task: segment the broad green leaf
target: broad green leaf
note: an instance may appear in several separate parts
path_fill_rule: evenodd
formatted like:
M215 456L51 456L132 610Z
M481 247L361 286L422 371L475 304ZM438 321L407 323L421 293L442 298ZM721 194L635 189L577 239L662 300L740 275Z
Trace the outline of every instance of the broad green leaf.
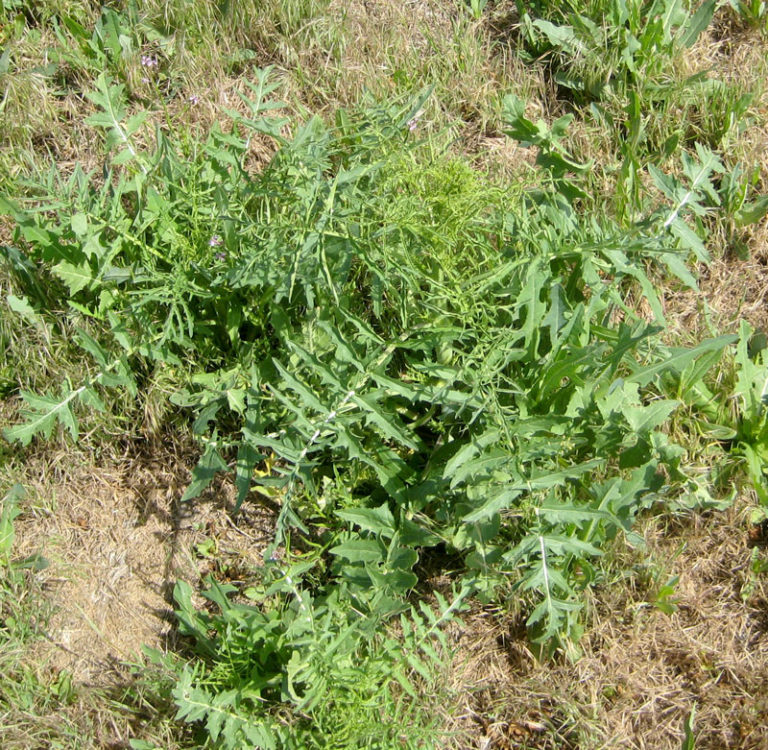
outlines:
M336 327L327 321L319 321L319 327L326 332L335 345L335 356L339 361L353 365L359 372L363 372L365 368L361 362L359 356L342 337Z
M570 54L577 54L582 47L582 44L576 35L572 26L558 26L550 22L543 19L537 19L533 21L533 25L542 31L552 45Z
M395 544L393 539L393 544L391 544L387 554L386 565L391 570L400 570L409 571L415 565L418 560L418 554L415 550Z
M415 587L418 582L418 578L415 574L408 570L398 568L381 572L372 570L369 565L368 572L374 582L387 587L397 594L402 595L406 595L409 591Z
M602 555L602 551L595 546L574 536L570 536L549 533L540 536L549 552L555 555L572 555L588 557L593 556L597 557ZM564 518L557 513L548 514L548 520L555 520L559 522L563 522Z
M537 258L530 265L527 274L526 283L518 299L518 305L525 309L525 317L522 327L522 331L524 335L524 344L528 351L529 356L532 360L537 357L539 338L539 328L543 323L546 312L546 305L541 299L542 285L549 280L549 276L543 270Z
M62 261L52 268L54 273L65 282L69 289L70 295L74 296L80 291L90 286L94 280L91 270L87 265L76 266L68 261Z
M623 412L632 430L639 435L644 436L664 423L670 415L680 405L679 401L661 399L663 400L655 400L646 406L624 405Z
M750 203L745 203L738 211L736 215L736 221L738 226L742 227L759 222L768 212L768 195L760 195L757 199Z
M106 411L106 405L94 388L86 387L83 391L80 397L81 403L85 406L91 407L97 411L102 412Z
M514 457L506 447L495 446L471 460L465 460L454 467L450 477L451 488L455 488L470 478L486 476L498 469L514 466Z
M49 437L57 421L61 422L70 432L76 441L78 434L77 421L71 411L71 402L79 397L86 387L82 387L61 397L41 396L30 392L22 391L21 396L31 409L21 411L26 421L19 425L4 430L4 434L9 441L17 441L26 446L38 433Z
M694 291L698 290L698 284L695 277L684 261L679 255L672 253L665 253L661 258L671 273L681 280L687 286Z
M246 391L244 388L231 388L226 390L226 396L228 405L230 409L238 414L244 414L246 407L245 401Z
M701 4L693 15L688 20L679 38L681 45L689 48L693 46L703 31L709 26L717 6L716 0L707 0Z
M503 510L511 506L518 497L524 493L521 487L513 486L503 488L499 490L490 492L487 500L477 509L463 516L461 521L468 524L483 521L494 516Z
M443 473L444 478L452 480L457 470L467 462L477 456L479 452L500 439L500 430L493 429L478 437L473 439L461 447L445 465Z
M383 562L386 556L386 552L378 541L371 539L352 539L332 547L329 552L339 557L343 557L353 563L360 562Z
M562 504L558 504L550 501L537 507L537 511L546 519L551 523L556 523L573 524L579 528L588 522L595 520L602 520L609 521L613 520L613 516L606 511L584 506ZM589 554L599 554L596 551ZM545 539L549 539L549 536L544 536ZM553 536L553 539L558 538Z
M84 238L88 235L89 225L87 216L83 213L80 212L73 215L70 220L71 227L75 234L80 238Z
M442 540L437 534L411 520L404 518L401 523L400 532L400 537L403 544L414 547L430 547L438 545Z
M521 587L525 590L537 590L544 593L550 599L555 596L555 592L559 591L566 595L571 595L573 590L567 579L560 569L550 564L546 557L542 557L532 565L529 574L523 579ZM544 537L537 537L542 546L545 542Z
M218 450L213 444L209 444L192 473L192 481L183 494L180 500L184 502L197 498L210 484L218 472L224 471L228 468L226 463L221 456Z
M635 382L644 387L660 374L666 371L680 371L699 356L706 352L720 350L733 343L739 338L735 335L723 335L716 338L708 339L694 347L690 349L671 349L669 355L658 362L646 367L640 367L633 373L625 378L626 382Z
M392 378L380 372L372 371L369 375L374 381L385 389L393 393L403 397L410 401L415 401L423 397L419 389L410 384L397 379Z
M710 259L709 253L704 243L697 233L682 219L676 217L669 227L670 232L679 240L682 247L694 253L697 259L702 263L709 263Z
M510 129L504 132L524 144L538 144L546 132L541 125L536 125L525 117L525 103L515 95L507 95L504 100L504 119L505 123Z
M107 358L107 352L92 336L82 329L77 329L76 334L81 347L90 354L101 367L106 369L108 367Z
M495 513L487 519L470 523L464 522L457 529L451 540L452 545L458 549L463 550L477 544L485 545L497 535L500 529L500 513Z
M372 508L354 508L336 511L336 515L344 520L355 524L363 529L377 534L381 534L387 538L391 538L395 532L395 519L386 503L378 507Z
M24 490L21 484L15 484L5 495L2 502L2 510L0 514L0 553L3 557L8 558L12 548L15 537L14 520L22 511L17 506L24 494ZM0 563L4 562L0 558Z
M696 746L695 722L696 710L696 704L695 701L690 711L685 718L683 725L683 731L684 735L680 750L695 750Z
M257 463L262 458L261 454L257 451L247 442L244 441L240 443L237 456L235 485L237 490L234 513L238 512L250 490L252 476Z
M30 320L34 321L38 321L38 316L35 310L25 296L19 297L9 293L6 297L8 304L12 311Z
M337 442L347 450L350 458L356 459L371 467L375 472L383 488L394 498L403 498L405 487L401 474L403 466L402 461L397 455L382 446L378 449L370 450L364 449L359 440L344 426L338 426L336 433Z
M584 474L602 467L605 463L605 459L592 459L587 461L564 468L552 471L537 471L526 481L517 485L522 489L534 490L537 489L547 489L560 486L568 479L576 479Z
M365 411L368 419L379 427L386 437L394 440L399 444L418 451L421 447L415 435L409 434L399 418L394 414L387 414L378 402L369 396L354 395L351 400Z

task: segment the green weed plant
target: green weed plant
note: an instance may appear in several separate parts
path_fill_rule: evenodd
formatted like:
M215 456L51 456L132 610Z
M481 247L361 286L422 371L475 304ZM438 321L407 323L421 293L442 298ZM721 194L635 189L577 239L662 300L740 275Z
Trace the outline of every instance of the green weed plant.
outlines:
M736 336L716 336L688 349L663 344L664 311L648 269L662 270L695 289L688 256L706 261L705 220L719 202L720 159L703 145L686 157L676 178L652 168L649 174L665 201L632 223L581 212L583 165L562 144L569 116L549 125L528 120L518 99L506 100L505 126L512 137L537 149L541 189L496 184L433 141L420 141L411 126L429 91L408 102L339 111L332 125L314 117L289 131L267 70L251 85L247 117L231 112L233 129L213 128L204 143L159 127L148 133L146 114L130 107L123 86L102 75L91 98L98 111L88 121L105 135L105 168L92 174L57 170L18 185L18 199L1 198L0 207L16 224L13 244L2 249L19 287L12 306L29 318L46 318L63 297L92 376L47 393L22 392L22 420L4 434L24 446L62 426L77 440L81 421L105 407L105 391L124 388L140 401L154 378L169 384L168 398L201 441L201 458L183 500L198 497L220 471L234 473L238 506L267 494L281 507L258 586L246 591L209 581L210 612L195 609L186 583L176 586L179 622L200 656L179 672L175 696L179 719L202 723L210 740L225 747L332 747L388 747L449 654L442 627L457 616L470 597L526 603L530 636L544 653L572 648L583 627L583 590L600 578L595 561L617 535L633 540L632 525L640 510L671 499L684 506L711 500L709 483L687 467L685 452L666 427L682 405L699 409L704 379ZM424 560L450 563L453 597L415 602L425 585ZM276 152L263 170L249 167L249 142L255 136L270 138ZM763 438L764 416L756 405L742 423L743 445ZM750 400L761 386L744 360L739 393ZM628 303L627 293L639 289L649 304L647 320Z
M670 83L669 68L683 50L691 47L710 23L717 5L716 0L707 0L693 8L681 0L591 0L583 3L518 3L523 48L533 58L549 58L555 82L572 93L573 97L580 101L598 100L612 94L624 94L628 89L657 95Z
M746 23L749 27L762 30L764 32L768 30L768 6L764 0L729 0L728 3L739 19Z

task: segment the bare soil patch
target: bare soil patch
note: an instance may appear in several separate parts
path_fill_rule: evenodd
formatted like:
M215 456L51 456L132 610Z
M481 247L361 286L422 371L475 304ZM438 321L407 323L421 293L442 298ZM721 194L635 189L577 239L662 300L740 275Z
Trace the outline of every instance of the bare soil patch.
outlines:
M121 661L136 659L144 645L166 650L174 645L173 585L180 577L194 585L211 570L206 554L206 544L215 544L218 568L237 565L242 568L259 565L273 522L272 512L259 506L245 506L235 521L231 516L234 489L223 481L196 502L182 504L178 501L189 481L189 458L168 448L151 455L127 454L99 464L83 453L60 453L53 458L31 460L21 481L27 488L26 512L17 521L17 555L42 554L50 564L39 575L53 612L37 657L54 673L67 669L75 683L108 688Z

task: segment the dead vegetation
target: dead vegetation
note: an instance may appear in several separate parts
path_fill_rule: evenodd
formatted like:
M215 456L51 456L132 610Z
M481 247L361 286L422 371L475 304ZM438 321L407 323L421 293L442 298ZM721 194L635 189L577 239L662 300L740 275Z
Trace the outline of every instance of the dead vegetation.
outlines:
M528 650L523 624L500 617L493 611L476 611L465 618L465 629L456 640L456 654L450 678L462 706L453 716L459 738L471 737L472 747L589 750L620 748L636 750L675 750L681 746L684 722L694 709L697 749L739 748L751 750L768 747L768 628L765 581L752 569L753 554L764 560L764 540L751 534L747 516L750 502L742 497L727 513L693 514L671 523L663 517L648 517L642 527L646 548L624 562L628 577L598 586L590 602L590 621L578 661L541 662ZM669 616L653 605L658 589L672 576L680 576L672 598L676 611ZM467 747L460 739L453 747Z
M177 579L197 582L210 573L257 567L274 521L272 512L261 506L246 504L237 518L232 516L233 488L222 482L196 501L182 504L178 501L189 481L190 451L176 446L150 453L125 454L97 464L76 453L42 457L26 466L21 480L27 490L26 512L17 520L18 556L42 555L48 564L38 577L53 611L35 656L55 675L65 669L78 684L108 688L121 661L140 662L143 645L166 651L175 647L172 589Z

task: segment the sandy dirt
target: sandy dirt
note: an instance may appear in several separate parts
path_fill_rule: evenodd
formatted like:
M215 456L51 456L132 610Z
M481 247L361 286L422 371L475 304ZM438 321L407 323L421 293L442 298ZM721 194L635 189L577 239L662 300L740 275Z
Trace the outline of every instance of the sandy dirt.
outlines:
M129 454L106 465L94 466L84 454L61 455L52 461L33 461L27 466L25 512L16 522L18 556L42 554L50 565L38 575L54 609L41 644L43 660L55 673L66 669L79 684L109 686L111 670L121 661L136 659L144 645L164 650L174 644L172 590L179 577L195 585L212 570L211 553L215 548L217 573L227 566L258 566L272 523L272 511L246 504L236 521L230 515L233 497L232 488L223 483L193 503L179 503L189 477L189 467L172 450L152 456Z

